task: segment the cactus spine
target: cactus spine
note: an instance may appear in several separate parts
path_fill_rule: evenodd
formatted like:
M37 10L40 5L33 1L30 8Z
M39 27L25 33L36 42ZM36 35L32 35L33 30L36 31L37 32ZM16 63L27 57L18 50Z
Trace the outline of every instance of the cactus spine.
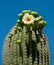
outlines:
M38 13L37 12L33 12L32 10L32 12L29 10L24 10L23 12L18 15L19 19L20 20L17 20L16 24L11 30L5 39L3 49L3 65L49 65L49 56L48 45L46 37L43 33L42 31L43 27L47 24L46 23L43 19L42 16L38 16Z

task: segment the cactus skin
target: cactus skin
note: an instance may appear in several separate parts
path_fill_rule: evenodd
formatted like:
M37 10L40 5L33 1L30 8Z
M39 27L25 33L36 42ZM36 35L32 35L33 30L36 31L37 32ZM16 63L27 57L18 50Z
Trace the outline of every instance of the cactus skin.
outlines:
M19 23L18 24L19 20L17 20L17 24L13 27L5 39L3 49L3 65L49 65L49 56L48 45L46 37L47 38L45 35L45 34L42 33L42 28L40 28L44 26L42 26L37 28L36 26L36 30L34 26L34 28L31 26L29 26L29 30L28 31L27 25L21 25L23 26L19 25L21 26L18 25ZM36 11L36 15L35 14L35 12L31 12L34 16L35 15L37 19L36 19L34 20L41 21L42 20L43 21L41 16L41 18L39 17L37 18L38 14L37 16L37 12ZM20 14L20 15L18 16L22 18L22 14ZM23 10L23 15L25 11L26 12L26 9L24 12ZM29 13L30 13L30 10L27 11Z

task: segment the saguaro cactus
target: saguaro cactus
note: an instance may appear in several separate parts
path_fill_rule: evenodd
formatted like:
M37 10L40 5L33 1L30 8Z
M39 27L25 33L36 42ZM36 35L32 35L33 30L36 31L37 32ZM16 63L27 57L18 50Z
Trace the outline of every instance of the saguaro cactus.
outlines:
M11 30L7 36L4 42L3 51L3 65L49 65L49 55L48 46L47 39L46 35L42 32L43 27L46 25L46 22L44 21L42 16L39 16L37 12L32 11L28 10L24 10L24 11L21 12L23 13L18 14L18 18L19 18L16 22L16 24Z

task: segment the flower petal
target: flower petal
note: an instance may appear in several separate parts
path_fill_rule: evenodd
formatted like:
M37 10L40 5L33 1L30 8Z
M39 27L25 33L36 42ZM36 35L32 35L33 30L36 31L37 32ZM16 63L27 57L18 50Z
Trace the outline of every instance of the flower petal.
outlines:
M29 13L25 13L22 19L22 22L24 22L24 24L32 24L30 23L34 22L34 16L32 15L27 14ZM27 20L27 18L28 18L28 19Z

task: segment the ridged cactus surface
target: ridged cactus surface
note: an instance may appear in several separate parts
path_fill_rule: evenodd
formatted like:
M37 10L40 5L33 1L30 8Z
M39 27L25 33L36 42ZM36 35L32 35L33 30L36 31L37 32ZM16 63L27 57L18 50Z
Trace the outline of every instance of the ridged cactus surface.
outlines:
M28 10L24 10L23 12L18 15L19 19L17 21L15 26L14 26L6 37L4 42L3 51L3 65L49 65L49 55L48 46L47 39L46 35L42 32L43 27L47 24L46 23L43 19L43 17L39 16L37 12L32 11Z

